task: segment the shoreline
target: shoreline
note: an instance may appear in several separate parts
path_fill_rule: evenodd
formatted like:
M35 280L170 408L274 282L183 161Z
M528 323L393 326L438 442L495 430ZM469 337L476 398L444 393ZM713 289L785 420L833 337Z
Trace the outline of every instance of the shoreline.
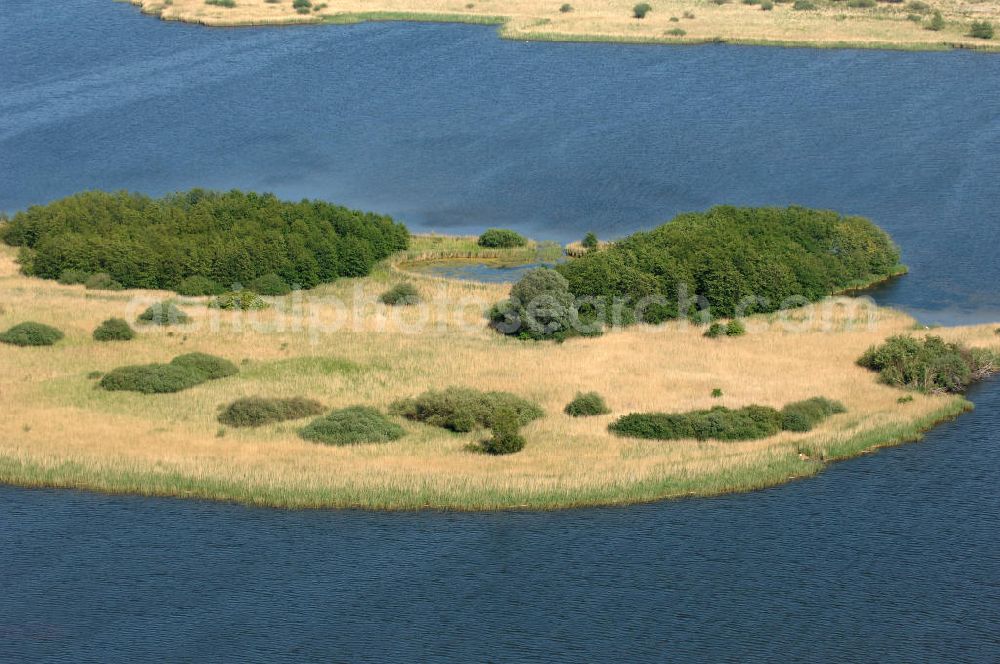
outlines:
M543 30L538 28L551 24L553 18L427 10L407 11L340 11L330 14L323 14L229 17L217 10L206 16L200 6L196 13L184 13L173 5L164 5L161 0L127 0L146 14L164 20L221 28L293 26L350 25L371 22L449 23L496 26L499 39L529 42L612 44L675 46L694 46L712 44L790 48L880 50L918 52L942 52L964 50L986 53L1000 53L1000 40L976 40L961 31L951 31L934 40L874 38L866 39L848 33L836 38L822 39L802 37L738 34L744 27L732 18L732 31L718 30L709 35L669 35L664 32L653 34L629 34L610 31L624 26L609 26L608 32L590 28L580 31ZM840 21L849 14L838 13L829 21ZM865 14L857 14L850 17L865 20ZM874 25L883 20L871 18ZM704 5L698 5L699 10L706 11Z

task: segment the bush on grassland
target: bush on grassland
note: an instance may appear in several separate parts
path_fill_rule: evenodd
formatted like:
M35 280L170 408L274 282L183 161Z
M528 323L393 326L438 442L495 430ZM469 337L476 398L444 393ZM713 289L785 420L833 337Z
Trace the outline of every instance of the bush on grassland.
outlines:
M208 306L224 310L234 310L245 311L262 310L271 306L265 301L258 294L248 290L242 290L240 291L232 291L224 293L213 299Z
M291 293L291 288L285 280L275 273L268 273L254 280L250 284L249 289L261 295L268 296L283 296Z
M113 280L128 288L177 290L184 279L198 275L210 275L221 284L249 284L262 275L277 274L284 282L308 288L346 276L365 276L376 262L409 246L409 232L389 217L352 210L320 201L285 202L272 195L233 191L222 193L197 189L156 198L125 192L85 192L16 213L7 223L0 224L0 239L21 249L23 273L53 280L69 268L87 273L108 272Z
M409 419L459 432L467 432L479 428L492 428L501 412L512 412L520 427L543 416L544 412L537 404L507 392L484 392L464 387L450 387L439 391L432 390L415 397L400 400L392 404L390 411Z
M506 229L489 229L480 235L477 242L479 246L489 248L512 248L525 246L528 240L520 234L512 230Z
M226 425L236 427L255 427L268 424L323 414L324 407L317 401L300 397L288 398L267 398L255 396L236 400L225 407L218 417L219 422Z
M124 289L122 284L115 280L107 273L96 273L89 276L84 283L86 289L91 290L103 290L116 291Z
M88 272L70 268L62 271L58 277L58 281L60 284L69 285L84 284L90 275Z
M792 9L798 11L809 11L817 9L817 5L810 0L795 0Z
M214 380L238 374L239 370L236 365L226 359L200 352L194 352L175 357L171 362L172 365L189 369L203 376L205 380Z
M214 280L201 275L193 275L182 280L176 288L176 292L183 296L194 296L217 295L221 294L226 291L223 286Z
M410 283L404 282L394 286L380 295L379 300L385 304L394 306L403 305L413 305L417 304L421 301L420 294L416 287Z
M537 268L527 272L511 289L511 297L493 306L488 314L491 326L499 332L525 339L549 339L562 340L577 335L595 335L601 333L602 324L588 311L577 311L573 294L569 292L567 280L555 270L547 268Z
M755 440L775 435L783 430L799 432L808 431L825 418L846 411L841 403L818 397L789 404L780 411L770 407L754 405L734 409L718 406L711 409L674 414L658 413L634 413L621 417L609 426L609 430L622 436L660 440L694 439L699 440L711 439L724 441Z
M325 416L315 420L300 431L300 436L305 440L333 445L345 445L384 442L399 439L405 434L405 430L374 408L362 406L355 406L331 412Z
M611 412L602 396L596 392L588 392L586 393L578 393L571 402L568 403L564 410L566 414L574 417L603 415Z
M858 365L880 373L880 380L885 384L928 392L962 392L973 382L1000 370L1000 357L994 352L984 349L969 349L954 343L945 342L941 337L929 335L922 340L906 335L898 335L890 338L883 344L868 349L858 361Z
M516 453L524 449L526 442L523 436L519 433L520 423L518 414L509 409L501 409L495 413L491 427L492 435L489 439L482 441L483 450L489 454L496 455L503 455Z
M652 10L652 6L647 3L638 3L633 8L633 14L634 18L638 19L642 19Z
M167 300L153 304L137 317L137 322L144 324L162 326L167 326L184 324L190 322L190 317L185 313L171 300Z
M202 374L190 368L169 364L150 364L146 365L130 365L114 369L103 376L99 384L104 389L110 391L131 391L146 394L171 393L187 389L203 383L205 379Z
M94 330L93 335L94 340L102 342L113 341L126 341L135 338L135 332L126 320L118 318L112 318L104 321Z
M11 345L24 347L33 346L50 346L64 338L64 334L56 328L43 324L29 321L15 325L6 331L0 334L0 342Z
M984 21L980 22L973 22L970 27L969 36L976 38L988 40L993 39L994 35L994 26L989 22Z

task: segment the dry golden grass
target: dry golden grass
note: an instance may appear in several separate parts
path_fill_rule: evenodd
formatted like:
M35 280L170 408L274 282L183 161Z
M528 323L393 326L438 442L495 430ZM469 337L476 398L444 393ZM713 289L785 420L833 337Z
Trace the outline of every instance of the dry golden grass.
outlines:
M212 26L366 20L422 20L503 23L502 36L515 39L624 41L629 42L701 42L714 40L766 44L924 49L958 46L996 49L999 42L974 39L967 35L970 23L979 20L1000 21L1000 2L979 0L934 0L928 4L941 11L947 24L940 33L925 29L929 16L921 24L908 20L906 3L890 4L882 3L871 9L849 8L846 2L816 0L818 11L794 11L790 3L776 4L772 11L762 11L760 5L744 5L738 0L719 6L707 0L659 0L651 3L654 9L642 21L632 18L633 0L574 0L572 12L559 12L562 2L551 0L480 0L470 3L459 0L349 0L332 3L317 12L301 15L292 8L291 0L269 3L264 0L237 0L234 8L205 5L204 0L174 0L169 5L160 0L131 0L144 10L170 20L190 21ZM682 28L687 34L681 37L669 36L668 30ZM323 5L322 0L314 0L313 5ZM687 11L695 18L683 18Z
M132 318L161 293L100 293L17 275L11 251L0 252L0 329L28 319L57 326L66 332L66 340L49 349L0 346L0 481L152 494L191 495L268 505L484 509L632 502L693 493L707 494L765 486L818 471L821 458L853 455L876 445L896 442L965 407L961 399L915 395L913 403L897 404L901 391L883 386L853 362L867 346L914 326L911 318L891 310L859 307L859 300L842 298L794 312L795 320L750 319L746 337L710 341L695 327L633 328L560 344L517 342L483 328L482 309L507 293L504 286L413 278L430 304L424 332L407 332L424 313L419 307L387 308L374 300L397 275L384 267L370 278L323 286L297 302L290 296L253 319L208 310L200 300L184 307L196 321L189 329L143 329L134 342L100 344L91 340L91 331L108 316ZM517 455L495 458L474 451L479 435L459 435L406 421L407 437L392 443L341 448L306 443L295 435L300 423L284 423L253 430L219 429L217 407L242 396L310 397L332 408L365 403L383 408L396 399L449 384L508 391L539 401L548 414L525 429L528 447ZM842 400L849 409L808 434L788 434L746 443L634 441L611 436L605 428L613 416L569 418L561 410L577 391L600 391L617 415L633 411L673 411L754 403L777 406L816 395ZM241 375L170 395L151 396L98 390L86 374L127 364L162 361L191 350L218 354L241 364ZM935 331L976 346L998 343L992 325ZM336 332L333 297L347 301L358 294L367 304L346 314ZM287 318L285 332L261 329L289 310L300 312ZM726 394L721 400L709 396L717 386ZM463 317L449 304L464 301Z

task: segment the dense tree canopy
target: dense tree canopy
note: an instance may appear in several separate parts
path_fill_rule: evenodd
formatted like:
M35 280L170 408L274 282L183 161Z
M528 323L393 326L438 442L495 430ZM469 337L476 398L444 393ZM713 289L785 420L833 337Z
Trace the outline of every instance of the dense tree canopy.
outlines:
M651 303L643 309L644 319L652 323L692 313L697 295L710 307L711 314L718 317L773 311L788 305L791 297L811 301L898 272L900 253L888 235L865 218L797 207L779 208L740 208L719 206L702 213L686 213L657 228L626 237L602 251L592 252L557 266L574 296L611 300L616 297L627 299L633 305L645 298Z
M0 238L10 245L23 247L22 268L26 274L54 279L67 270L106 274L125 287L175 289L186 279L198 275L228 287L235 283L246 285L265 275L276 275L287 284L307 288L345 276L365 276L374 263L408 246L409 234L405 227L388 217L356 211L320 201L283 202L273 195L233 191L221 193L197 189L156 199L132 193L83 192L43 206L35 206L14 215L8 223L0 224Z

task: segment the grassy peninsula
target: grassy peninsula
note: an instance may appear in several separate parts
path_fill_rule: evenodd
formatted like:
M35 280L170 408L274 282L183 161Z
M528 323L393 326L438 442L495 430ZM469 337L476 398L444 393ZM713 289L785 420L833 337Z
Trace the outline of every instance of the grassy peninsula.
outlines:
M483 314L512 291L509 285L452 281L409 272L412 262L456 256L529 259L540 247L488 248L469 238L414 236L408 248L374 264L367 275L319 283L309 290L262 298L268 308L243 311L208 306L216 296L181 297L169 291L99 289L21 274L15 247L0 246L0 330L26 323L57 329L49 345L0 344L0 391L7 409L0 423L0 482L29 486L72 487L110 492L202 498L289 508L326 507L483 510L619 504L756 489L816 474L828 463L920 437L921 432L972 407L964 398L941 388L907 392L881 381L872 369L897 366L895 345L872 354L888 337L923 335L909 316L853 298L834 297L785 312L763 312L742 319L746 334L713 338L686 318L609 329L600 336L571 338L563 343L521 340L490 330ZM783 419L754 439L671 439L686 425L700 438L718 415L738 420L750 405ZM956 348L1000 350L995 324L933 331ZM649 413L654 439L665 425L675 432L659 440L616 435L608 427L630 413ZM184 316L173 325L137 321L148 306L167 300ZM202 378L149 389L131 383L196 370ZM472 403L478 414L467 421L438 409L443 398ZM480 410L490 398L511 409L509 430L501 413ZM381 301L381 296L403 282L412 299ZM905 372L918 373L922 346L913 344ZM112 390L101 386L125 368L129 380ZM110 327L127 332L98 341L93 332ZM807 410L815 403L837 404L815 417ZM692 413L691 421L655 414ZM867 353L868 369L857 363Z
M906 0L899 2L868 0L667 0L645 4L651 8L644 12L631 0L555 2L536 0L453 2L446 0L382 0L376 3L358 0L334 3L310 0L130 0L145 12L167 19L212 26L335 23L339 24L366 21L421 21L496 24L502 38L524 40L616 42L673 44L717 42L788 46L881 48L919 50L966 48L997 50L1000 44L993 35L993 26L1000 26L1000 5L972 0Z

